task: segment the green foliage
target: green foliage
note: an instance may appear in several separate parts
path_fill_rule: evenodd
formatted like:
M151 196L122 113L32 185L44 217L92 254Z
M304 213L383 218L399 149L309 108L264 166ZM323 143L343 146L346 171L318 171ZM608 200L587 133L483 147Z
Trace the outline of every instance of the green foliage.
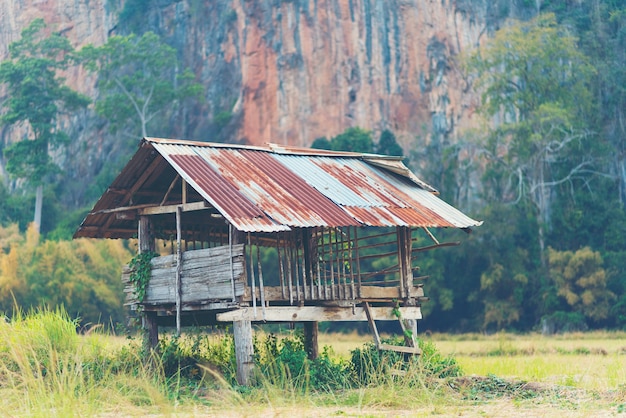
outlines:
M329 140L325 137L316 138L312 143L311 148L318 149L363 153L374 153L374 145L371 132L358 127L353 127L347 129L342 133L334 137Z
M225 378L228 383L236 384L236 366L234 340L231 334L222 334L218 337L203 332L199 329L181 336L162 336L159 341L157 362L167 378L178 376L196 382L206 378L204 370L215 370ZM151 352L143 355L153 355Z
M291 389L303 393L311 389L329 391L349 388L353 383L353 376L350 364L340 359L333 358L331 348L325 347L318 358L312 361L308 359L304 346L303 336L300 332L289 336L279 338L274 334L270 334L261 340L255 339L255 347L257 371L258 375L256 380L260 384L270 384L274 386Z
M494 263L486 272L481 275L481 291L488 293L490 295L485 298L485 310L484 325L487 326L492 323L495 323L498 329L502 329L502 327L519 321L522 310L523 302L524 287L528 284L528 278L522 273L517 273L507 270L502 264Z
M556 311L544 316L542 319L542 332L549 334L571 332L576 332L587 331L588 327L584 315L580 312L572 312Z
M567 306L575 312L579 312L587 318L595 321L604 319L609 315L611 304L617 296L607 288L607 281L602 258L599 252L592 251L588 246L575 252L571 251L557 251L550 248L548 251L550 271L550 277L554 281L557 295L565 300Z
M587 84L594 71L587 58L577 46L576 40L565 28L558 25L554 14L543 14L528 22L515 24L498 31L493 40L473 54L468 61L468 68L477 75L476 86L482 93L483 104L480 111L491 116L503 111L507 119L516 122L526 120L543 105L549 105L578 113L591 105L590 91Z
M58 74L69 67L73 59L73 49L66 38L57 33L53 33L47 36L43 33L46 26L42 19L36 19L22 31L20 40L14 42L9 45L10 58L0 63L0 83L4 84L7 95L1 106L3 111L0 120L3 125L23 125L28 128L32 138L14 143L5 149L5 155L8 159L7 171L15 177L28 179L33 185L39 185L45 182L48 175L58 172L58 167L51 159L48 151L67 143L69 139L65 133L57 128L57 120L60 113L76 110L87 105L89 99L64 85L64 79Z
M108 409L117 415L122 404L128 408L134 405L152 405L165 401L169 388L160 371L146 367L139 358L137 346L131 343L120 348L113 344L114 337L103 335L92 329L89 335L79 335L75 332L79 321L73 319L63 310L36 309L25 314L20 311L8 321L0 321L0 390L3 396L3 407L8 408L14 416L58 416L97 415Z
M115 35L109 38L106 44L100 47L87 46L81 50L81 56L90 70L98 72L99 78L98 85L102 97L96 104L96 111L107 119L113 132L122 129L130 138L144 137L148 135L148 125L154 121L163 121L173 115L179 105L187 99L200 98L203 91L202 86L194 81L195 77L190 70L181 68L175 50L166 44L154 32L146 32L141 36L134 35L122 36Z
M528 382L522 381L510 381L491 374L485 377L479 377L475 378L464 392L466 399L477 401L482 401L509 396L519 399L525 399L537 397L539 394L533 388L528 386Z
M325 137L320 137L315 139L311 145L311 148L315 149L330 150L332 149L331 141L330 141Z
M13 223L18 224L22 231L26 230L28 223L32 221L32 214L24 210L25 207L32 207L32 199L20 194L10 194L2 181L0 179L0 225L9 225Z
M371 134L371 132L358 127L353 127L347 129L342 133L331 139L331 149L337 151L345 151L363 153L374 153L374 146Z
M399 156L403 156L403 150L401 146L397 143L395 136L390 130L385 129L381 133L378 143L376 147L376 153L384 155Z
M153 252L148 252L139 253L133 257L129 263L130 272L129 282L135 286L134 292L139 303L143 302L151 276L151 260L159 255Z
M358 348L351 352L351 362L356 376L356 380L360 386L375 384L381 379L394 374L401 375L415 367L420 372L411 376L416 379L421 379L425 377L443 378L460 376L462 372L455 359L441 355L432 343L419 339L419 346L422 351L420 356L406 356L401 353L386 350L382 351L378 350L374 343L368 343L362 349ZM383 339L383 343L394 345L404 345L404 338L397 338Z
M594 104L590 82L595 70L588 58L579 49L576 38L558 24L554 15L545 13L530 21L518 23L500 30L492 40L472 54L466 63L468 71L476 77L475 86L482 94L481 113L495 122L489 133L484 149L485 167L483 180L491 201L528 202L534 205L538 214L537 235L540 247L545 248L545 231L551 224L552 189L561 184L587 181L596 156L599 151L592 140L589 129L593 120Z
M118 25L129 32L140 34L144 33L147 26L146 22L152 2L148 0L127 0L124 4L124 6L119 15L119 20Z
M84 208L68 213L64 213L62 218L56 223L53 230L46 234L46 239L57 241L67 241L71 240L77 227L87 215L89 209Z
M0 353L7 355L4 365L6 369L0 371L0 375L5 380L10 372L20 372L25 370L37 374L46 375L50 369L55 367L55 354L71 352L77 348L78 340L76 332L78 321L71 319L61 306L54 311L46 309L32 311L26 314L20 311L16 312L9 323L0 323L0 333L3 337L0 343ZM13 355L12 350L27 346L28 350L19 356Z
M83 239L72 241L44 241L40 244L37 232L31 227L25 235L11 240L8 245L9 249L0 252L0 312L7 314L14 312L15 304L23 309L42 307L56 308L63 306L72 317L80 317L82 325L93 323L103 323L109 325L124 322L123 301L123 292L119 267L130 257L130 253L120 241L96 241Z

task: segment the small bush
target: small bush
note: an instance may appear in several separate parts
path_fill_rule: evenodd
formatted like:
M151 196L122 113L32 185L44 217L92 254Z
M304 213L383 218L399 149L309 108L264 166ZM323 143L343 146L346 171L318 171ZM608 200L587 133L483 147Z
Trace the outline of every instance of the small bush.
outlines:
M257 371L257 384L270 384L304 393L310 390L329 390L344 389L354 386L353 371L350 363L340 359L333 358L332 350L328 347L324 347L318 358L312 361L308 359L304 344L304 338L302 333L295 333L280 339L274 334L270 334L261 340L255 339L255 347Z
M236 367L234 343L232 335L228 334L221 335L217 338L202 332L196 332L178 337L174 336L164 336L160 338L159 343L158 355L155 359L167 378L171 378L175 376L198 381L202 380L204 376L203 370L208 370L216 371L224 377L231 385L236 383Z
M380 379L391 375L406 376L406 372L413 368L417 368L421 373L411 373L410 376L419 377L431 377L440 378L461 376L462 372L455 359L441 355L436 348L433 343L420 340L418 345L422 351L421 356L414 356L392 351L379 351L373 343L368 343L361 349L352 350L351 360L356 378L360 385L367 385L379 383ZM394 345L404 345L403 337L383 339L383 343Z

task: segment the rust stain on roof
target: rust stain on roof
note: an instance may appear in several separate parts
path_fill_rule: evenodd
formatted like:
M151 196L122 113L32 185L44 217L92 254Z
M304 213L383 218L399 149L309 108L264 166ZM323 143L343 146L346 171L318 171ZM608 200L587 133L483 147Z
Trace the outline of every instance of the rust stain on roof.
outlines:
M132 236L137 221L115 216L115 210L121 206L144 205L158 206L177 175L186 180L192 189L239 230L250 232L275 232L301 227L324 226L402 226L470 228L481 224L435 196L436 190L420 180L396 158L364 154L314 150L278 146L258 147L146 138L135 155L100 199L74 236L126 238Z

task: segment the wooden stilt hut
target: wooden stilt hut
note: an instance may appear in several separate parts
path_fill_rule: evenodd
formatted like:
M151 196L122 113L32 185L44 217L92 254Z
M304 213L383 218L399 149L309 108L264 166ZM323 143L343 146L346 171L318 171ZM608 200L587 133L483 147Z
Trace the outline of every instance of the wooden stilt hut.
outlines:
M237 355L239 383L247 384L253 362L252 327L253 322L303 322L310 356L317 355L317 323L324 321L368 321L379 349L392 349L409 353L420 353L413 337L405 347L391 347L380 343L375 320L399 320L403 326L413 326L421 317L420 305L425 298L416 262L419 252L459 243L440 243L430 230L434 228L458 228L467 230L480 224L438 198L435 190L412 174L397 157L304 149L274 145L259 147L144 138L138 150L83 221L74 237L138 239L139 253L156 252L155 241L170 242L170 253L150 259L149 277L140 290L131 282L132 268L125 266L121 279L126 283L127 303L134 309L141 308L152 345L158 344L158 326L175 326L179 333L182 326L232 322ZM384 267L372 268L372 260L385 258ZM430 242L424 245L424 235Z

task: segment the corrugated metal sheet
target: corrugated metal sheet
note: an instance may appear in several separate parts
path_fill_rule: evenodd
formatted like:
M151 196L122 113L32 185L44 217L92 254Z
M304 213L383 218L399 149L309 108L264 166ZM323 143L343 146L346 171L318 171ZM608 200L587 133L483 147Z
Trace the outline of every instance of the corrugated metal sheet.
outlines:
M480 224L437 197L434 189L416 177L399 161L391 158L353 153L329 152L271 145L265 148L156 139L145 139L136 155L118 177L83 223L75 236L102 236L115 223L102 212L128 203L130 193L116 199L113 189L139 189L135 183L157 153L194 189L238 229L247 232L276 232L298 227L327 226L397 226L469 228Z

